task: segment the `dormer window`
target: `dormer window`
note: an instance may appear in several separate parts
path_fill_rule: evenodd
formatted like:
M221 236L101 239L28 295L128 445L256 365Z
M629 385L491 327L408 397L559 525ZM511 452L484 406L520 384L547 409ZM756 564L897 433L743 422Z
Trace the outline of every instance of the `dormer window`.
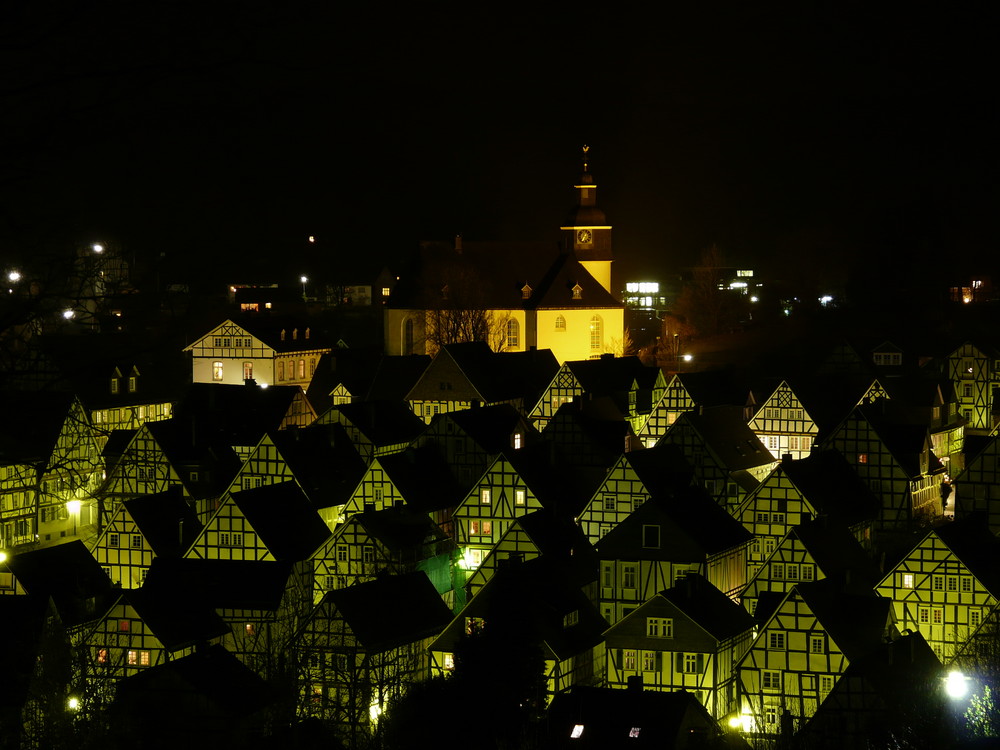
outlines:
M286 330L282 329L280 333L280 340L283 341L286 339Z
M582 288L579 284L575 284L572 288L572 299L577 300L582 299Z
M118 394L120 391L120 383L118 377L112 377L110 380L110 392L113 394Z
M532 289L527 283L521 288L522 298L524 300L530 299L532 291Z
M297 340L297 336L298 332L297 328L292 329L292 338L293 340Z
M133 375L128 378L128 393L135 393L137 389L137 376Z
M309 339L310 337L310 328L306 328L304 333L304 337L305 339Z

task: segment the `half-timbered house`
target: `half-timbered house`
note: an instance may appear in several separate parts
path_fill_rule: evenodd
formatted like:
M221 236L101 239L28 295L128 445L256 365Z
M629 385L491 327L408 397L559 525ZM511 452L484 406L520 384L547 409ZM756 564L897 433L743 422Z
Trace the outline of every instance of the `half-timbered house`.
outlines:
M760 625L753 644L736 666L740 714L750 717L753 732L760 739L774 741L785 726L794 731L804 726L834 689L851 663L877 651L894 632L890 602L874 595L862 596L841 593L826 580L812 583L799 583L786 593L760 597L755 616Z
M323 413L316 421L320 424L337 424L343 427L366 464L371 462L374 457L402 451L426 429L426 424L411 411L403 401L395 402L380 401L376 402L361 402L335 406Z
M694 481L704 487L722 507L735 509L752 489L769 474L777 462L761 441L745 422L743 407L719 407L682 414L666 432L659 442L679 445L693 469Z
M944 468L932 451L928 427L893 420L885 401L879 401L873 404L855 408L842 424L822 440L823 446L838 449L881 502L877 528L903 528L918 520L933 520L942 516L943 510L941 485L946 476Z
M947 663L995 611L1000 600L1000 540L986 527L981 516L973 516L928 530L922 537L886 574L874 589L891 601L898 626L921 633L939 659Z
M296 673L299 698L296 711L301 718L317 717L333 725L339 737L348 742L359 732L366 734L389 700L405 691L411 683L422 681L431 675L427 647L451 619L451 614L424 573L418 572L400 576L387 576L345 588L330 590L301 625L288 649L288 658Z
M764 592L786 592L799 583L829 579L846 590L861 592L870 591L879 578L878 571L865 549L847 527L827 517L819 517L793 526L761 565L754 565L755 571L740 595L741 604L753 615L759 598Z
M746 555L752 536L746 529L721 508L700 487L689 487L675 494L653 496L594 545L600 563L599 596L601 614L610 624L619 621L658 592L671 587L690 573L699 573L728 596L734 596L746 584Z
M795 459L807 457L810 453L818 431L817 424L800 398L787 381L782 380L769 395L763 398L749 422L750 427L762 441L775 460L779 460L786 454Z
M207 521L184 557L204 559L296 562L306 560L331 536L329 530L298 485L293 480L228 494L222 504Z
M313 601L318 604L327 591L355 585L385 574L398 575L424 569L439 592L445 594L451 589L450 569L454 544L426 514L402 506L354 513L335 529L333 535L311 556ZM433 581L438 567L445 570L444 580Z
M754 489L733 514L754 536L748 560L751 574L769 557L781 540L794 527L820 515L849 528L866 549L871 549L873 527L879 515L879 502L868 486L836 450L816 452L800 460L785 459Z
M946 357L945 364L947 376L951 381L958 399L960 414L967 422L967 430L983 434L989 433L996 425L993 400L994 389L1000 385L1000 350L992 346L979 343L965 342Z
M606 355L599 358L564 362L529 412L529 417L543 428L562 405L577 401L608 401L630 422L638 434L652 410L652 405L660 400L667 386L666 380L661 370L643 365L637 357L617 357Z
M749 647L755 623L752 617L700 575L691 572L671 588L657 593L605 633L606 659L606 682L609 687L623 689L638 677L646 689L665 691L688 691L718 719L735 708L734 666Z
M16 430L6 432L0 440L0 535L8 548L28 544L57 544L76 538L93 536L98 519L95 493L101 480L102 467L94 429L81 402L71 394L54 393L40 394L5 392L0 394L0 408L9 424L17 426Z
M533 350L517 352L493 352L484 341L443 345L434 356L430 364L406 397L415 414L429 424L434 415L475 407L507 403L525 414L537 400L541 392L551 381L559 366L550 350Z
M249 317L236 322L230 318L198 338L183 350L192 354L192 382L197 383L218 383L241 385L250 380L267 385L296 385L307 388L321 356L333 348L327 343L316 338L307 322L278 318Z
M142 496L124 501L110 518L92 549L94 557L114 583L126 589L138 588L143 585L154 557L178 558L184 554L203 528L194 510L184 498L179 487L175 486L166 492Z
M581 511L575 515L577 522L592 544L595 544L653 495L663 495L678 491L689 485L692 478L692 470L679 446L665 443L656 447L623 453L613 466L603 481Z

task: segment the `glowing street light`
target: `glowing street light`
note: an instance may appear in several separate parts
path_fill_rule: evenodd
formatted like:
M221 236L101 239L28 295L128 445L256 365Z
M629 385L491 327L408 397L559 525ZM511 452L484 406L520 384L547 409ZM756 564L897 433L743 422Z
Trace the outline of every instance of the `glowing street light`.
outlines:
M945 692L948 697L954 700L959 700L965 697L968 693L969 688L968 684L969 678L961 672L953 670L949 672L945 680Z
M67 707L72 711L78 711L80 708L80 701L76 696L71 696L67 702Z
M300 281L302 285L302 291L303 301L305 302L307 301L306 290L306 285L308 278L304 275L300 276Z
M684 354L682 358L685 362L691 362L693 359L693 355L689 353L688 354Z
M80 500L71 500L66 503L67 512L72 516L73 522L73 536L76 536L77 530L77 524L82 504Z
M93 252L99 254L103 252L105 248L102 244L98 243L93 243L92 248Z
M71 320L75 315L74 311L70 309L63 310L62 317L66 320Z
M22 276L17 270L12 270L8 272L7 276L8 282L15 283L21 280Z

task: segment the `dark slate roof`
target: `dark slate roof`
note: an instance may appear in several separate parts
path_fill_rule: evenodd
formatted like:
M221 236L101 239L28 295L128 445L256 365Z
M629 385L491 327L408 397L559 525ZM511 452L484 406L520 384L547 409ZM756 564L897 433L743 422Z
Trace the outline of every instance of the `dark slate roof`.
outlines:
M693 478L693 469L679 446L667 443L659 443L655 447L641 450L634 450L624 454L626 460L650 494L664 494L677 491L689 485Z
M667 692L652 690L601 688L577 685L554 696L548 710L548 747L554 750L565 748L579 750L627 750L633 748L672 748L687 747L691 736L706 737L712 747L721 733L716 722L692 694L685 691ZM579 739L569 737L573 728L581 723L585 729ZM632 737L631 733L638 727L639 737Z
M0 431L0 464L17 463L45 463L54 448L59 434L70 415L75 396L71 394L54 392L0 391L0 412L8 429Z
M829 635L837 644L849 660L859 658L878 649L884 641L891 611L892 600L871 593L867 596L843 593L836 587L835 582L823 579L817 582L797 584L788 595L792 596L797 592L816 616Z
M105 464L107 474L110 475L115 468L122 455L132 440L137 430L116 429L111 432L105 444L102 449L101 454Z
M300 317L275 315L248 314L231 318L230 321L241 327L278 352L290 352L332 348L335 344L334 338L326 333L316 320ZM286 334L283 341L280 333L284 330ZM305 333L308 328L309 338L305 338ZM293 338L293 331L297 331L297 336Z
M580 309L620 307L620 303L599 284L571 253L562 253L555 243L490 243L465 241L460 251L441 243L425 243L414 253L389 299L389 306L398 309L435 309L455 305L469 309L543 309L547 308ZM526 284L531 287L530 298L523 299L522 289ZM578 285L583 289L579 299L573 299L573 288ZM447 300L442 294L442 289L448 286Z
M898 464L908 476L915 477L920 475L920 456L929 444L929 431L926 425L907 424L900 421L893 414L883 398L874 404L862 406L857 409L862 418L866 419L881 439ZM933 455L927 473L934 473L944 468Z
M364 474L366 468L363 460L341 425L315 424L308 427L277 431L269 433L272 441L312 505L316 508L345 504Z
M168 651L174 651L221 637L230 632L230 628L215 611L212 607L198 598L190 596L184 591L175 591L171 597L163 589L144 588L122 591L121 597L134 608L137 614Z
M694 372L678 373L677 377L696 405L704 407L729 406L746 406L752 396L751 387L733 370L727 369Z
M158 557L178 557L184 554L201 531L202 526L193 507L184 499L180 486L174 486L165 492L137 497L124 501L124 506L142 534Z
M749 469L775 461L770 453L745 421L741 407L717 407L697 412L687 412L679 416L677 420L665 434L661 440L665 442L672 442L671 432L682 429L684 424L689 425L702 440L705 445L718 459L725 470L732 471Z
M138 733L149 740L152 731L171 735L178 716L185 716L184 727L180 729L181 736L190 737L187 733L195 719L184 711L194 705L200 706L199 717L203 722L207 712L213 731L220 728L219 714L230 717L244 717L258 712L275 700L274 694L261 677L244 665L221 645L214 644L193 653L143 670L118 682L115 707L130 717L129 724L139 719ZM218 738L223 742L234 740L233 727L222 723L226 736ZM207 740L209 735L202 733L197 735L199 740ZM206 704L212 707L206 711Z
M439 372L451 374L456 366L467 381L467 385L455 383L455 391L446 393L447 400L480 400L488 404L521 399L527 408L533 405L548 386L560 367L550 349L521 352L493 352L485 342L466 342L445 345L437 353L425 372L407 395L407 400L442 400Z
M549 512L564 517L574 517L585 507L607 475L606 469L602 467L577 466L561 459L562 453L548 444L540 443L520 450L505 449L503 455L513 469Z
M328 592L322 603L334 606L347 623L354 635L369 653L378 653L440 633L452 618L451 611L445 604L425 573L420 571L398 576L384 576L375 580Z
M244 561L186 558L157 558L151 564L143 589L171 600L189 599L214 609L241 609L278 610L292 569L288 563L269 561Z
M579 404L563 404L545 426L542 434L546 441L552 444L557 455L568 464L576 466L588 466L609 469L621 455L626 445L626 441L633 442L634 432L631 424L623 419L621 413L616 410L609 414L597 414L591 409L582 410Z
M93 556L80 540L12 555L7 563L11 571L27 592L34 596L51 596L62 621L68 627L80 624L92 619L107 609L109 603L116 595L109 578Z
M1000 540L990 530L984 514L974 513L966 517L935 528L932 533L936 533L941 540L984 586L995 596L1000 596Z
M561 660L586 652L602 640L607 623L584 593L584 588L596 579L597 566L590 564L590 558L542 556L523 562L514 558L502 562L491 577L441 635L431 648L452 650L465 633L465 617L484 618L488 629L492 618L507 619L507 626L511 626L510 617L516 618L516 624L527 640L542 643L552 656ZM578 613L576 624L566 627L564 617L574 611Z
M357 523L373 538L377 540L392 552L399 552L405 550L417 550L424 545L431 545L448 540L448 536L433 521L426 513L415 511L406 506L367 511L352 515L346 523Z
M754 537L747 529L714 501L702 487L690 486L675 494L652 497L616 526L595 545L600 559L649 560L669 559L673 560L702 561L709 557L749 542ZM642 525L661 525L661 546L657 548L643 548L642 543Z
M147 430L161 449L168 462L173 466L192 494L198 496L214 496L225 490L237 473L242 463L225 436L211 432L203 433L192 425L183 423L175 419L145 423L139 430ZM202 479L198 485L190 482L183 467L196 467ZM207 471L208 480L204 479Z
M426 355L389 356L383 354L380 346L363 349L338 349L322 355L308 390L309 399L320 413L330 405L330 394L337 385L343 384L354 399L365 401L403 401L410 390L431 362L431 357Z
M585 393L596 395L610 395L618 393L627 393L631 388L633 383L637 383L642 387L651 387L658 372L657 368L644 365L639 358L634 356L620 357L603 356L595 359L567 361L564 366L570 370L579 382Z
M460 484L443 454L436 445L430 444L408 449L402 452L379 457L377 461L406 502L413 510L426 512L456 506L466 494L468 487Z
M689 573L673 587L662 591L661 595L669 601L720 642L733 637L752 629L755 625L754 618L742 607L727 596L701 576L695 573Z
M296 482L290 481L232 493L232 499L255 531L260 540L277 561L293 562L307 559L321 545L330 537L330 530L309 502Z
M39 648L51 602L47 596L19 595L15 596L0 596L0 640L4 645L3 672L4 676L0 683L0 711L5 712L10 709L20 711L28 697L29 687L40 656Z
M819 513L848 526L876 518L880 510L879 500L842 455L836 450L815 451L805 458L797 460L783 460L775 471L784 473ZM777 473L768 479L779 477Z
M347 404L331 407L330 412L339 414L341 422L352 425L374 445L378 447L410 442L417 438L426 428L424 421L414 414L405 401L372 401ZM323 418L327 422L333 414L329 413Z
M540 435L516 408L505 403L474 409L467 409L439 414L434 417L434 421L451 421L464 433L473 440L487 453L495 454L511 447L511 436L519 427L525 432L525 443L529 444Z
M877 566L857 540L845 526L824 517L818 517L797 526L790 530L789 535L797 538L813 558L818 567L822 570L825 577L839 583L849 591L860 592L869 592L881 577Z
M561 557L581 555L596 560L592 546L580 527L569 518L563 517L541 510L518 517L510 526L519 526L536 545L540 553Z
M262 387L254 385L229 385L214 383L192 383L184 397L174 408L172 421L186 425L186 429L206 440L218 435L232 445L254 445L266 432L278 429L302 389L295 385Z

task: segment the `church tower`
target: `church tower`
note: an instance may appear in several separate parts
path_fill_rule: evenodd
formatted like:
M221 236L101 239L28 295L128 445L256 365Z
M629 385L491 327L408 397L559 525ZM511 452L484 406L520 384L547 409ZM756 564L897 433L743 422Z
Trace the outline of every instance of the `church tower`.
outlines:
M589 167L589 146L582 146L582 173L574 187L577 193L577 204L568 217L567 224L559 228L564 232L566 247L571 248L582 265L608 292L613 294L611 287L611 266L613 258L611 240L611 227L608 223L604 213L596 206L596 195L597 187Z

